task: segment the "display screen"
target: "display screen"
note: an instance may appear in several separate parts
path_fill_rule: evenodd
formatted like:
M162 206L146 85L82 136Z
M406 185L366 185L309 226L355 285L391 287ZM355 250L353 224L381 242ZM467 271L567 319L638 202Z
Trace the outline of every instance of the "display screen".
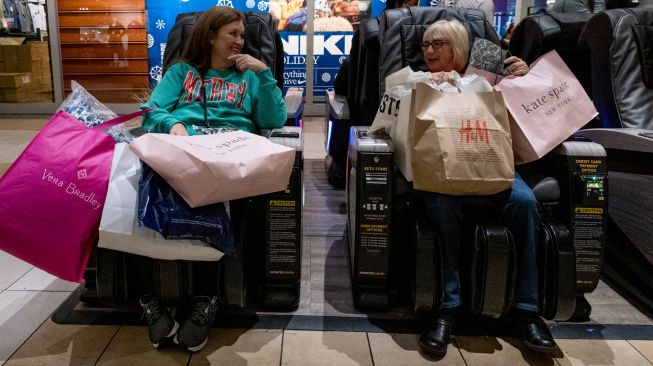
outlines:
M601 182L589 182L591 183L586 183L586 187L589 188L595 188L602 189L603 187L603 183Z

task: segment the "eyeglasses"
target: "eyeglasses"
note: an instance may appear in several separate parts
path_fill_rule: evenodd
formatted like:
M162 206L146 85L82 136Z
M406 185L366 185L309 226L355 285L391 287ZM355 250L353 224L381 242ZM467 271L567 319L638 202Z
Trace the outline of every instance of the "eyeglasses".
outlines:
M437 40L437 39L430 42L425 42L421 43L421 49L425 52L427 51L430 46L434 51L438 50L443 47L444 43L450 43L449 41L441 40Z

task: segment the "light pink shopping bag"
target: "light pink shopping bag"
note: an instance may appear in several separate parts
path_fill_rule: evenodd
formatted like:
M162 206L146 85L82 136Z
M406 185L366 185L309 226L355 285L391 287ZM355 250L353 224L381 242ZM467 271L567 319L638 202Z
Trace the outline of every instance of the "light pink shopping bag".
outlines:
M80 282L97 233L107 189L115 142L102 130L131 119L146 112L140 111L108 121L93 128L89 128L64 111L58 111L35 137L0 180L0 249L13 255L64 280Z
M189 136L177 136L165 134L149 133L135 139L129 144L129 148L168 182L184 199L192 208L214 203L285 190L288 184L295 158L295 149L274 143L264 137L239 130L220 134Z
M505 78L495 85L495 89L502 91L506 105L511 115L511 131L516 164L530 162L539 159L590 121L598 114L592 102L575 76L556 52L552 51L537 59L531 66L531 70L525 76L517 77L511 76Z

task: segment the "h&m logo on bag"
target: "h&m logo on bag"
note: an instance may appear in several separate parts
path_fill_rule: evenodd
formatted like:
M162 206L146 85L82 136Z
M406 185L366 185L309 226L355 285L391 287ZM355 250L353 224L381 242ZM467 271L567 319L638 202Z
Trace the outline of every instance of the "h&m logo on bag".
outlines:
M96 199L96 193L85 193L78 189L76 184L71 182L66 185L66 182L62 179L54 175L54 172L45 168L42 176L42 180L63 189L65 185L66 186L64 190L65 193L72 195L84 201L93 206L93 209L96 210L102 206L102 202ZM78 179L86 179L88 175L85 169L82 169L77 172Z
M488 122L484 121L476 120L473 126L470 119L461 119L461 126L459 130L460 136L462 142L471 143L484 142L489 145L489 139Z
M560 99L565 91L569 89L569 85L567 81L561 81L561 82L546 94L538 98L531 102L521 105L528 115L529 114L538 109L548 103L552 101L556 101ZM545 113L548 117L559 109L571 102L571 97L567 97L555 105L547 110Z

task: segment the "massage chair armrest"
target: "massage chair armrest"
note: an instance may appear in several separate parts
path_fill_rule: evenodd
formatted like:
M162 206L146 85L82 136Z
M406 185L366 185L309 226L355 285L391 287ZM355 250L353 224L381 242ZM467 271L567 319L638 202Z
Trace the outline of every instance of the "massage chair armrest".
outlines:
M291 126L283 126L283 127L269 131L270 132L266 135L270 141L278 144L293 148L299 152L303 151L303 132L301 127Z
M561 196L560 188L557 180L554 177L548 176L542 179L538 182L532 188L534 194L538 202L543 205L554 204L558 202Z
M287 116L286 126L297 126L301 127L301 123L304 109L304 100L303 96L304 92L304 89L299 87L292 87L288 89L288 90L284 98L285 104L286 104Z
M620 150L647 153L653 153L653 130L648 130L636 128L598 128L594 129L587 129L578 131L576 135L581 136L601 145L606 149L613 150Z
M567 203L578 200L582 194L581 186L584 180L591 179L599 183L607 181L607 173L605 164L606 156L606 151L601 145L588 141L580 141L576 139L564 141L541 159L530 163L518 166L517 169L522 177L532 189L538 202L542 208L551 208L560 202ZM607 194L605 185L600 186L601 195Z
M334 120L350 120L350 115L349 106L346 97L341 95L336 94L334 90L328 90L326 93L326 97L327 97L325 105L327 118Z

